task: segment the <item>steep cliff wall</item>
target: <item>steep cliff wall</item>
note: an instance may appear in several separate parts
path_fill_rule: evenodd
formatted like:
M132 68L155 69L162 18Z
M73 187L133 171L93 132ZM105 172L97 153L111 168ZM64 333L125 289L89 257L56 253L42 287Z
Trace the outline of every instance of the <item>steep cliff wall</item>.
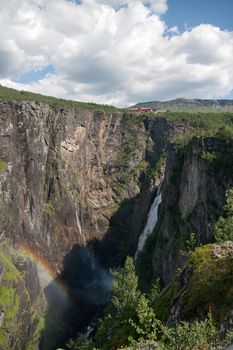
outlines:
M127 254L131 243L133 249L147 212L155 189L161 180L163 173L156 172L156 166L173 134L186 132L184 126L178 127L159 118L144 122L143 119L124 116L120 113L113 114L70 109L57 109L38 103L13 102L0 104L0 114L1 118L0 129L1 141L0 155L2 167L1 176L2 227L5 235L23 249L28 247L54 268L55 273L61 269L64 256L70 251L74 244L84 245L95 240L100 240L105 236L112 237L120 224L117 217L123 217L122 223L126 231L132 229L132 223L136 220L134 239L119 230L118 234L124 235ZM154 169L154 173L146 170L150 168Z
M141 118L115 113L94 112L85 110L53 108L43 104L34 102L0 102L0 182L1 240L18 250L19 254L26 256L47 271L49 275L54 277L62 271L64 277L67 281L67 270L72 271L70 264L74 265L73 261L82 261L82 253L77 247L86 247L96 254L103 265L113 265L121 263L127 254L136 250L137 238L143 227L155 192L164 175L164 163L158 163L168 144L172 133L176 132L176 127L165 120L155 119L147 121ZM38 276L31 277L31 284L27 287L37 286ZM68 273L68 283L76 278ZM28 339L33 338L33 332L28 331ZM178 128L178 133L184 133L184 128Z
M36 298L43 303L34 262L51 277L60 277L66 284L68 297L76 304L80 294L88 294L87 286L99 287L99 283L103 283L104 268L121 264L127 255L136 253L138 236L143 230L149 210L157 191L158 186L162 183L162 201L159 211L158 223L153 234L139 260L150 276L160 276L165 284L169 283L174 277L177 268L183 265L185 258L178 253L181 249L185 250L185 242L189 237L190 233L194 232L198 242L205 242L213 237L209 224L217 219L225 200L225 190L232 185L232 143L221 139L194 139L185 147L177 147L173 143L177 137L192 132L192 128L176 122L172 122L158 116L141 116L125 114L120 112L105 112L80 109L51 107L37 102L0 102L0 239L26 260L20 273L31 276L29 285L23 280L19 283L2 280L4 286L18 290L16 285L21 285L25 295L34 292L36 296L30 299L22 296L22 303L28 308L35 303ZM35 339L35 328L39 323L39 318L33 324L31 312L22 324L28 324L28 340L33 341L34 347L38 346L38 337ZM12 330L11 344L17 340L18 332ZM12 257L14 267L18 269L15 258L15 252ZM5 312L1 317L1 322L6 323ZM50 339L54 331L47 327ZM55 345L51 345L42 349L53 349ZM56 308L50 303L48 311ZM40 284L44 281L40 273ZM91 316L86 315L85 323ZM68 325L70 333L73 326ZM76 327L78 323L74 316ZM72 312L77 313L74 307Z
M134 129L127 129L121 115L107 115L89 112L69 110L54 110L45 105L34 103L17 103L7 104L2 103L0 107L1 123L1 158L2 162L1 179L3 209L2 217L4 221L5 235L13 240L15 244L28 246L49 263L58 270L62 265L63 257L71 248L75 244L83 245L94 238L101 238L108 229L109 219L117 204L127 198L135 197L140 191L137 181L140 171L136 169L131 181L130 171L144 158L147 136L145 130L142 126L138 126ZM124 155L123 147L128 147L132 138L132 145L126 162L120 166L120 158ZM131 182L125 186L127 174Z
M187 242L193 232L197 245L214 241L213 229L213 225L222 213L222 209L226 200L226 190L233 186L233 179L232 175L233 165L233 146L232 141L222 138L194 138L184 146L180 145L171 145L168 152L167 164L163 188L162 202L159 211L159 218L158 223L152 237L148 243L141 260L140 265L144 271L146 267L153 265L154 276L159 276L165 285L169 284L174 278L178 269L183 266L186 258L182 252L187 252Z

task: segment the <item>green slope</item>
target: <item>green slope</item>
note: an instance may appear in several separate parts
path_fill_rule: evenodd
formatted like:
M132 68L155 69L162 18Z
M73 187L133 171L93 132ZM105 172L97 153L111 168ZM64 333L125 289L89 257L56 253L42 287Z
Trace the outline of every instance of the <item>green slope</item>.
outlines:
M5 101L35 101L47 104L53 107L57 107L64 108L66 107L71 108L76 108L92 110L111 111L117 111L117 108L107 105L103 105L92 103L88 103L69 100L61 99L56 98L51 96L47 96L39 94L26 91L20 91L10 88L4 87L0 85L0 100Z

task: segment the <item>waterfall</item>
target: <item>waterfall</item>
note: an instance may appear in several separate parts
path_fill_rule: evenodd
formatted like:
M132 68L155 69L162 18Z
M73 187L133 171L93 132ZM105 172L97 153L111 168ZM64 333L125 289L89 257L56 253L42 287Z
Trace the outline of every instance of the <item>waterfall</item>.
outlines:
M137 259L139 254L143 249L146 241L147 239L152 233L157 222L158 216L158 209L162 199L162 195L161 188L160 185L157 191L157 194L151 206L148 216L146 224L143 231L140 235L139 237L137 250L135 254L135 259Z
M75 200L71 191L71 189L69 192L71 196L75 209L76 222L77 226L77 227L82 238L83 238L83 243L85 247L86 245L86 239L85 235L82 231L81 224L79 218L77 207Z
M76 202L74 201L75 210L76 220L77 226L79 230L81 237L82 235L84 246L86 246L86 239L85 234L83 234L79 218L77 208Z

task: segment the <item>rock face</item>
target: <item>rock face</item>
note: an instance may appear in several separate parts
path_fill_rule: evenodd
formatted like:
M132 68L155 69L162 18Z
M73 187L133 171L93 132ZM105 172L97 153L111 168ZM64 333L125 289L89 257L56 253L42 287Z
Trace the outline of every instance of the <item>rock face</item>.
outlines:
M213 230L211 224L215 223L222 213L222 209L226 200L225 195L228 188L233 186L232 169L233 144L229 141L211 138L203 139L194 138L186 147L181 150L177 150L173 147L170 148L163 188L163 197L160 212L160 219L155 232L155 240L153 254L153 263L155 274L161 277L165 285L171 282L174 278L177 269L183 266L185 258L179 251L187 251L187 247L186 243L189 239L192 232L195 236L196 244L205 243L213 241Z
M122 226L127 226L123 233L119 231L119 235L124 235L125 252L135 248L135 242L145 220L153 195L163 176L163 169L160 176L145 174L148 167L155 168L171 137L186 132L185 126L177 126L160 118L147 122L126 117L119 113L113 114L66 109L54 109L39 103L12 102L14 103L0 103L0 114L1 118L0 131L1 141L0 156L2 164L1 176L3 235L10 239L20 248L28 247L36 253L39 259L44 260L54 269L54 275L62 269L63 258L75 244L84 245L91 242L100 241L105 237L111 241L114 232L120 227L119 216L123 217ZM131 230L133 220L134 238L124 232ZM124 218L127 216L128 225Z
M86 110L67 108L57 108L35 102L0 102L0 230L1 240L19 254L25 261L21 271L17 264L17 255L13 254L13 264L25 277L19 282L2 280L6 288L23 289L22 304L27 308L38 300L42 300L37 272L32 262L46 270L50 277L62 276L68 287L72 289L72 298L77 299L77 289L83 280L85 287L91 285L92 278L96 281L95 288L103 278L106 268L122 263L127 255L134 255L137 248L137 240L144 227L151 205L161 182L163 195L156 229L151 247L152 257L148 271L160 276L166 285L174 278L176 269L184 263L184 258L178 254L191 232L195 233L198 242L205 242L213 236L209 224L217 219L225 200L225 190L232 185L231 166L228 175L226 163L232 164L232 144L220 140L210 139L193 139L186 148L178 149L171 143L175 137L190 133L193 129L180 123L170 122L163 118L130 115L117 112L95 112ZM34 324L30 313L21 320L23 325L28 324L28 341L32 341L35 349L38 344L34 329L39 323L39 317ZM11 330L12 335L7 341L16 343L20 332ZM5 324L4 314L6 307L0 317L0 324ZM23 295L34 293L28 300ZM224 174L221 165L225 161ZM9 331L5 328L3 336ZM51 346L43 349L55 349ZM42 273L41 284L44 277Z
M33 263L5 244L1 244L0 249L0 349L10 349L14 350L27 349L38 349L40 334L43 324L43 305L44 305L36 267Z
M186 130L185 126L179 127L162 119L150 120L137 119L118 113L113 114L80 110L55 108L37 102L0 102L0 183L1 239L19 251L23 256L28 255L30 259L47 270L49 275L55 277L61 272L65 279L73 257L73 251L80 255L75 257L75 261L82 261L83 251L77 247L88 247L84 255L93 252L104 266L111 266L121 263L127 254L135 252L138 236L142 230L154 195L164 176L164 165L157 165L173 134L183 134ZM28 338L33 337L33 333L29 331ZM69 276L69 282L76 278Z
M10 105L2 103L0 107L1 119L1 158L6 166L1 175L1 182L4 195L4 209L8 215L1 215L8 220L5 236L11 236L15 244L22 245L28 245L46 260L57 272L62 266L62 261L64 256L74 244L82 245L95 238L101 238L108 228L109 217L117 203L124 197L133 197L139 193L139 188L134 180L120 195L111 186L114 181L117 185L118 180L116 176L118 164L118 159L122 153L122 145L130 132L134 138L136 131L140 142L140 146L127 168L127 172L144 157L146 137L144 129L125 131L121 116L116 115L113 122L111 114L107 116L85 112L77 112L70 110L53 110L46 106L33 103L14 103Z

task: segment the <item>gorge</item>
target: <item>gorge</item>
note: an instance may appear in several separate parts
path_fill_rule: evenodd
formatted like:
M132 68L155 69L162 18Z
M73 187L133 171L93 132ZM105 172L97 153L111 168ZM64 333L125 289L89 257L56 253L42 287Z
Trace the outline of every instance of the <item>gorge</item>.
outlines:
M214 242L213 226L222 214L226 199L226 191L233 186L233 139L221 129L225 125L233 128L233 115L229 112L222 117L213 117L214 122L218 120L212 134L204 133L207 128L200 116L195 120L187 120L179 112L176 117L170 112L153 115L134 115L125 110L109 109L102 106L64 106L57 101L57 105L42 102L35 96L35 101L24 100L24 95L22 100L1 100L0 105L0 233L1 240L0 259L0 349L54 350L65 345L67 341L79 332L91 332L89 325L97 322L111 296L112 277L110 269L122 266L127 256L135 256L139 279L145 291L155 278L160 277L162 286L169 287L176 277L176 271L184 267L187 257L179 253L186 250L186 242L194 232L197 245ZM233 307L232 299L228 310Z

